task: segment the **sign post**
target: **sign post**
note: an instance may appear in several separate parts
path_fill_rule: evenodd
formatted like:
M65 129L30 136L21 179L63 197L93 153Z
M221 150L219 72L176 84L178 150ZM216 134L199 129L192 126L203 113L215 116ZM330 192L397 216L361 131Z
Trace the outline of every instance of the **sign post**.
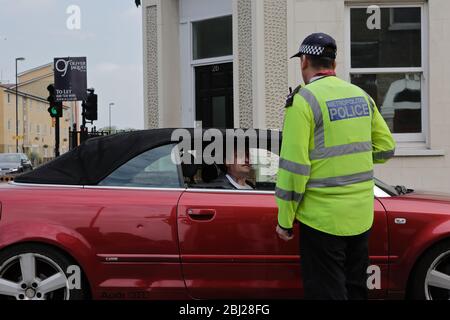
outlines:
M86 57L69 57L65 58L54 58L54 102L75 101L84 101L87 97L87 61ZM58 157L60 153L59 149L60 143L60 116L55 116L55 156Z
M56 100L57 102L70 101L81 101L86 99L87 95L87 64L86 57L70 57L68 58L55 58L54 60Z

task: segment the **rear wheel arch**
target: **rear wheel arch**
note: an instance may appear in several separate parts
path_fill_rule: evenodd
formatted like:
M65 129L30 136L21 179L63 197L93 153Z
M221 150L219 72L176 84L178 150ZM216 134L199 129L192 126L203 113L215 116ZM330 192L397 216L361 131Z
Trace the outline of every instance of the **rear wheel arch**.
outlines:
M18 249L30 247L44 247L57 252L63 256L80 268L83 286L87 288L85 291L88 300L92 298L92 292L91 281L89 281L89 278L83 267L72 254L69 253L66 249L54 244L40 241L28 241L26 242L20 242L11 244L0 249L0 256L4 252L8 250Z
M51 246L59 249L74 260L78 262L79 266L83 266L84 274L91 284L94 281L97 265L96 254L91 245L84 236L75 230L60 225L31 221L26 223L16 222L0 226L0 252L5 248L25 243L32 244L41 244ZM14 233L8 232L15 229ZM23 235L27 235L25 238Z

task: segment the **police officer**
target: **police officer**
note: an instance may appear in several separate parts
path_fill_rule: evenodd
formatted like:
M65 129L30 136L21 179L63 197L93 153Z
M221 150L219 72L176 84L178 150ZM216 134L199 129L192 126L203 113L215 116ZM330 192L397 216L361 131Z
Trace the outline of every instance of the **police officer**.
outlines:
M335 73L337 48L335 40L327 34L315 33L305 39L295 57L300 57L302 75L306 86L297 88L288 99L283 132L283 138L276 192L276 198L279 210L277 232L282 240L291 241L294 221L300 221L300 249L303 286L306 299L342 300L351 299L367 299L368 238L373 223L374 197L374 182L373 169L374 163L383 163L394 156L395 144L391 132L379 112L372 98L360 88L336 77Z

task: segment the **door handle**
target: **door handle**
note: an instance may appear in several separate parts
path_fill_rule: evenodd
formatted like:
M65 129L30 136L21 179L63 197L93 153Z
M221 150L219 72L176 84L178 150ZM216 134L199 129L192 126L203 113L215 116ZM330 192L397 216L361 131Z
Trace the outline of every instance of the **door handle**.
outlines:
M187 213L190 218L194 220L201 221L208 221L212 220L215 216L216 214L216 210L214 209L187 209Z

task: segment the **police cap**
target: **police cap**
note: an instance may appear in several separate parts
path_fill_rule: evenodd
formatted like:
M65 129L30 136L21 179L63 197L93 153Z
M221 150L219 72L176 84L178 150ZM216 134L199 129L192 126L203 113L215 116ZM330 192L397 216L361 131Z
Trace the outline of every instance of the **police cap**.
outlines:
M336 41L330 36L324 33L314 33L305 38L305 39L302 43L299 49L298 53L291 57L292 58L297 57L301 57L302 55L306 55L336 59L337 53L337 48Z

